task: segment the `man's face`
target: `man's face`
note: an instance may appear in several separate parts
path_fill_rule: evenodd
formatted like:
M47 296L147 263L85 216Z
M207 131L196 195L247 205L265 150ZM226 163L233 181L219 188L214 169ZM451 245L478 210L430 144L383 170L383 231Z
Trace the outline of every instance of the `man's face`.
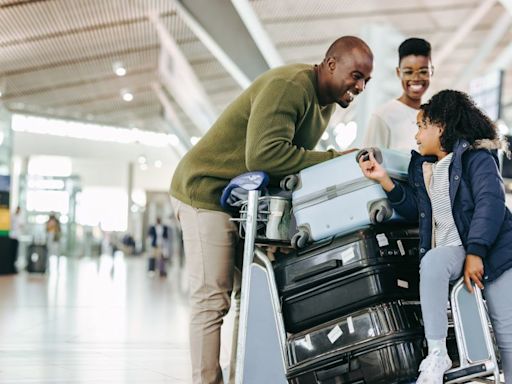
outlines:
M357 95L363 91L370 78L373 67L373 61L371 56L365 50L354 48L350 53L346 54L339 58L328 58L326 63L329 70L329 75L327 83L327 98L330 103L334 102L338 104L343 108L347 108Z
M421 100L421 98L428 88L430 83L430 78L433 71L429 58L425 56L410 55L402 58L400 65L397 69L397 74L401 80L402 87L406 95L413 100Z

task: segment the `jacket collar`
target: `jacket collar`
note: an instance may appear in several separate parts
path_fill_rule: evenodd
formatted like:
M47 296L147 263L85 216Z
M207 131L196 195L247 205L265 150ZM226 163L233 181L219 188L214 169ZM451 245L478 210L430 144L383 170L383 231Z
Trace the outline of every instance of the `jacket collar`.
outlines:
M486 149L490 151L496 150L500 149L507 150L507 143L500 138L494 139L488 139L476 140L471 146L467 140L461 138L457 140L455 144L453 149L454 155L452 159L452 163L456 159L460 158L464 152L470 149L476 150L477 149ZM423 156L415 150L411 150L411 164L422 166L421 165L424 161L432 163L437 162L437 158L434 156Z

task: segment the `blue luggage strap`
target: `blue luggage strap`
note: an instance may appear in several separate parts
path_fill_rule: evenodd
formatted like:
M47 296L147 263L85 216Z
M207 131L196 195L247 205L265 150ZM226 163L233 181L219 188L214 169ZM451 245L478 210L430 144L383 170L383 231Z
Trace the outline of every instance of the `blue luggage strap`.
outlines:
M250 172L244 173L232 179L224 189L221 195L220 202L222 207L227 210L231 210L234 208L239 208L247 199L249 190L265 190L269 183L269 178L268 174L262 171L254 171Z

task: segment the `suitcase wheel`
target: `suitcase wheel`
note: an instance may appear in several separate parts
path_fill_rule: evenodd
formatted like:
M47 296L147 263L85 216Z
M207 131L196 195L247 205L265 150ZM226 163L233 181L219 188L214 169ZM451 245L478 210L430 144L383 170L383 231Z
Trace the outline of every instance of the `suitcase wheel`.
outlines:
M293 235L293 236L291 240L291 244L293 247L297 249L305 247L307 243L309 240L309 233L303 229L299 229L297 233Z
M291 192L295 189L298 184L299 180L298 175L289 175L282 179L280 183L280 186L282 190Z
M386 200L382 201L376 202L370 205L369 213L369 217L372 224L376 224L381 223L388 220L392 217L393 211Z

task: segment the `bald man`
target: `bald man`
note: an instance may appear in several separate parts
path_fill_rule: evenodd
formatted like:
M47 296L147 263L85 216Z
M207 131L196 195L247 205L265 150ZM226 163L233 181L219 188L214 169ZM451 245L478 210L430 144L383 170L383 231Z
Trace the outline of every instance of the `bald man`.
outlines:
M194 384L224 383L219 365L220 329L224 316L230 308L238 241L237 228L220 206L221 191L233 177L248 171L265 171L270 175L271 185L277 185L282 177L296 173L305 168L333 158L342 154L333 150L316 152L314 148L322 135L337 104L345 108L364 90L373 69L373 56L369 47L360 38L345 36L336 40L329 48L321 65L294 64L272 69L262 75L226 108L203 138L183 157L176 170L171 185L172 205L182 228L189 283L191 316L189 334Z

